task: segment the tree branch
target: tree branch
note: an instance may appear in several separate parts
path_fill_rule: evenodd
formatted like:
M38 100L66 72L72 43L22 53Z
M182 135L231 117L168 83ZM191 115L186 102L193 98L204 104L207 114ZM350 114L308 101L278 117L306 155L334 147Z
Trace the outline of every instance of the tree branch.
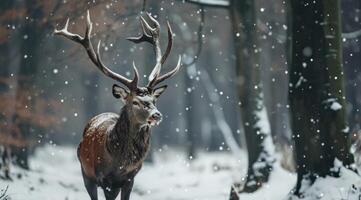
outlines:
M234 137L232 131L230 127L225 119L224 113L221 109L220 98L218 93L213 91L215 87L208 73L205 69L201 70L202 77L201 79L206 90L208 95L209 100L211 101L213 105L211 107L216 120L216 122L224 138L226 143L234 155L239 156L241 151L241 150Z
M230 6L230 2L227 0L183 0L181 1L185 2L201 6L216 8L221 8L228 9Z
M342 33L342 38L350 39L354 39L361 36L361 30L358 30L353 32L347 33Z
M201 20L198 28L197 37L198 35L197 40L198 45L197 50L195 56L194 56L192 61L188 63L187 63L182 64L186 67L188 67L192 65L199 59L202 49L203 43L202 38L205 21L205 17L204 8L205 7L201 6L200 7Z

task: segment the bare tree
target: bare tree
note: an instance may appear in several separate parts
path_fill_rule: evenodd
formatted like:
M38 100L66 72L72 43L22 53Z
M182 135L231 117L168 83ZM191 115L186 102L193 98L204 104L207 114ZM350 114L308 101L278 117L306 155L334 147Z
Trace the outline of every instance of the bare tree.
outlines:
M346 0L341 2L341 6L343 10L342 15L342 29L344 33L341 34L343 40L342 44L343 48L343 62L345 77L345 83L347 102L348 120L351 131L355 134L361 130L361 93L358 91L361 91L361 67L360 69L361 61L360 49L361 43L361 30L356 30L361 28L358 18L361 17L360 11L361 7L361 2L356 0Z
M349 128L346 123L344 90L342 70L340 12L340 0L336 0L331 2L326 0L320 1L291 0L292 12L292 62L290 68L290 81L289 96L293 136L295 140L297 169L297 183L294 193L298 196L302 196L305 191L301 191L301 188L307 188L311 185L320 177L330 176L335 177L340 177L340 165L351 169L355 159L349 151L348 137L349 133Z
M241 114L245 132L248 151L248 156L249 164L246 182L242 189L236 189L245 192L252 192L261 187L263 183L268 181L269 174L272 170L275 161L274 152L274 148L268 116L264 103L262 87L262 83L260 77L261 70L257 50L257 28L256 24L255 5L253 0L239 1L235 0L227 1L215 1L189 0L188 3L209 7L228 9L232 20L232 32L234 36L235 46L236 64L240 102ZM238 195L232 195L236 199Z
M244 127L248 151L248 158L249 162L246 182L242 189L243 192L252 192L258 189L265 182L267 182L275 160L274 153L274 149L268 117L263 98L262 83L260 77L261 70L259 61L257 35L255 8L254 1L250 0L240 1L235 0L231 2L231 11L230 9L235 45L236 63L238 79L241 114Z

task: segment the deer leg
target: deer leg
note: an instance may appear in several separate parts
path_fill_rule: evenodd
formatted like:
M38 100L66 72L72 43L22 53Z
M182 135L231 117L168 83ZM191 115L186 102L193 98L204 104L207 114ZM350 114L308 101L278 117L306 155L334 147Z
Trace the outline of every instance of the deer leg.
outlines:
M130 199L130 195L133 187L134 179L130 179L130 180L126 182L123 186L121 190L121 200L128 200Z
M83 179L85 187L91 199L92 200L98 200L97 191L97 186L96 182L89 178L84 174L83 169L82 171Z
M120 188L115 188L105 187L104 189L103 187L104 193L106 200L115 200L119 193L120 192Z

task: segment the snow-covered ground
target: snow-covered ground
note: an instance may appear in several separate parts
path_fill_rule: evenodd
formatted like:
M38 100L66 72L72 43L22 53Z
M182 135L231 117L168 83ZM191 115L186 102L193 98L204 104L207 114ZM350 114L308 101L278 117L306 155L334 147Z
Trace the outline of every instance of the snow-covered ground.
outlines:
M339 177L335 178L330 176L322 177L318 178L310 187L309 185L309 181L304 180L301 187L301 191L303 194L302 198L292 196L287 200L312 200L316 199L335 200L361 200L361 177L352 171L345 168L340 161L336 159L332 170L339 173Z
M240 180L245 175L247 163L246 154L241 155L239 159L229 153L201 153L198 159L194 160L190 163L185 159L185 155L179 151L169 149L157 153L155 164L151 165L145 165L141 171L136 177L132 195L132 199L137 200L143 199L150 200L224 200L229 199L230 188L232 183ZM89 199L84 187L80 171L80 166L77 160L74 147L49 147L39 148L31 162L32 171L28 172L16 168L11 172L14 178L14 182L6 181L0 181L0 188L5 188L8 184L9 188L7 194L14 200L74 200ZM242 194L240 200L279 200L285 198L294 185L296 179L295 175L285 171L277 164L274 172L271 177L271 181L260 190L253 194ZM101 200L104 199L103 192L99 188L99 196ZM22 178L15 178L20 175Z

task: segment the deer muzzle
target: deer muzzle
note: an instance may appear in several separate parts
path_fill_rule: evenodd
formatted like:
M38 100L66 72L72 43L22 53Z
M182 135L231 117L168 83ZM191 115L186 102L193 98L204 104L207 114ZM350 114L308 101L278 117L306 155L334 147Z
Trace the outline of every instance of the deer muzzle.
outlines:
M147 121L148 121L148 124L152 125L150 126L158 125L159 125L159 124L162 120L162 114L157 110L155 110L150 116Z

